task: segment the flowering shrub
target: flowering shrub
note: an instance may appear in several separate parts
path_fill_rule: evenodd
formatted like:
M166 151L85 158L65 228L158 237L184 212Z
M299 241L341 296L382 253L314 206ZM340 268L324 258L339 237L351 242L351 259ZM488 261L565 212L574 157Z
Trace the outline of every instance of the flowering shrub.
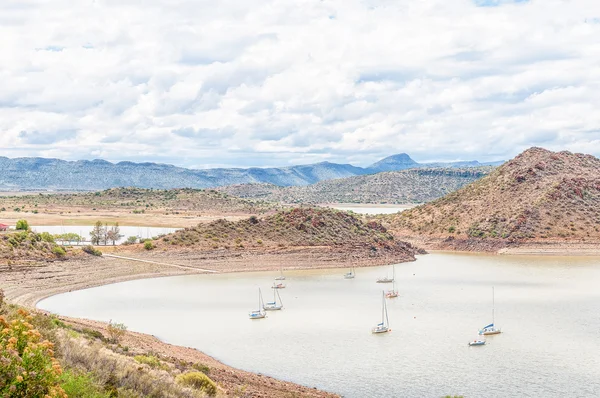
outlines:
M67 398L66 394L59 385L62 370L59 363L54 357L53 344L46 340L42 341L41 335L30 322L33 318L27 311L19 310L16 319L9 322L4 316L0 316L0 397L23 398Z

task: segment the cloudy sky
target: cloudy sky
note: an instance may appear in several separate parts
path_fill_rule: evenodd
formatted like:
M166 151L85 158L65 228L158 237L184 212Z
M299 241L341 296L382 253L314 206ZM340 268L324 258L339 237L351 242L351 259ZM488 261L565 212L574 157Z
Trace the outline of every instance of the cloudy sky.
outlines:
M417 160L504 160L533 145L600 155L600 0L163 0L2 0L0 4L0 157L36 156L81 159L156 161L190 167L291 165L325 160L364 165L391 154L405 152Z

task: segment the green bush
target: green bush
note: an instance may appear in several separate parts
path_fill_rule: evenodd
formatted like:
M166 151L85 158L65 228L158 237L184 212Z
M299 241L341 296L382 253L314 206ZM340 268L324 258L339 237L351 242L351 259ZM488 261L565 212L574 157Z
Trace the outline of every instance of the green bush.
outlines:
M95 382L89 373L76 374L70 371L66 371L61 378L61 386L69 398L109 398L110 394L104 391L102 387Z
M150 366L151 368L158 369L168 370L169 369L168 365L167 365L160 361L160 359L153 355L138 355L134 357L134 358L136 362Z
M207 375L211 374L210 373L210 369L207 365L200 363L196 363L192 365L192 368L201 372Z
M150 250L154 249L154 245L152 241L150 240L148 240L144 242L144 249L146 250Z
M181 384L201 391L205 393L210 396L215 396L217 393L217 386L208 376L201 372L191 372L193 373L188 373L177 376L176 381Z
M86 253L96 256L102 256L102 252L101 251L96 249L92 246L90 245L86 245L88 246L85 246L81 249Z
M27 221L23 219L19 220L18 220L16 224L16 229L19 230L29 230L29 225Z
M64 257L66 254L66 252L64 248L60 246L55 246L52 250L53 254L57 256L58 257Z

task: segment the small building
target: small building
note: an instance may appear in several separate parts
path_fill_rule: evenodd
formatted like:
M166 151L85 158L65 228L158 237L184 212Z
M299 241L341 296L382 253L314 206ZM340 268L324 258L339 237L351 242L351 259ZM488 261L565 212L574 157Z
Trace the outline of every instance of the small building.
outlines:
M3 231L8 231L8 230L10 226L5 224L1 224L0 222L0 232Z

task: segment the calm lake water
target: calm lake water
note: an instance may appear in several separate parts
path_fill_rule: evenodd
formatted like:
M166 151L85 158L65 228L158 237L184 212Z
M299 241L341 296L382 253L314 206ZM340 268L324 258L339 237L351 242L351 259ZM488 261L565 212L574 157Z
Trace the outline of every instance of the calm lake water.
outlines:
M369 214L373 215L382 214L394 214L405 210L413 206L379 206L375 205L371 206L363 206L341 205L331 205L327 206L338 210L351 211L360 214Z
M168 234L176 231L178 228L147 227L125 226L120 226L120 234L124 236L116 243L120 244L126 241L128 237L133 236L144 239L151 238L163 234ZM46 232L53 234L75 233L83 237L88 243L90 239L90 233L94 226L32 226L32 230L39 233Z
M339 393L347 397L440 397L446 394L462 394L468 397L597 397L600 393L600 258L497 256L436 253L422 256L416 262L395 265L400 298L387 300L392 333L372 336L369 329L381 320L381 290L390 286L375 283L376 278L390 273L391 267L357 269L355 280L343 280L343 270L287 271L287 288L280 292L285 310L270 313L267 319L250 321L247 312L256 309L258 288L262 288L265 299L272 298L271 282L278 272L189 276L133 281L59 295L40 302L39 307L59 314L105 321L112 320L127 324L129 329L152 334L170 343L198 348L232 366ZM492 286L495 286L496 324L503 328L504 334L488 337L486 346L468 348L467 343L476 336L477 330L491 321Z

